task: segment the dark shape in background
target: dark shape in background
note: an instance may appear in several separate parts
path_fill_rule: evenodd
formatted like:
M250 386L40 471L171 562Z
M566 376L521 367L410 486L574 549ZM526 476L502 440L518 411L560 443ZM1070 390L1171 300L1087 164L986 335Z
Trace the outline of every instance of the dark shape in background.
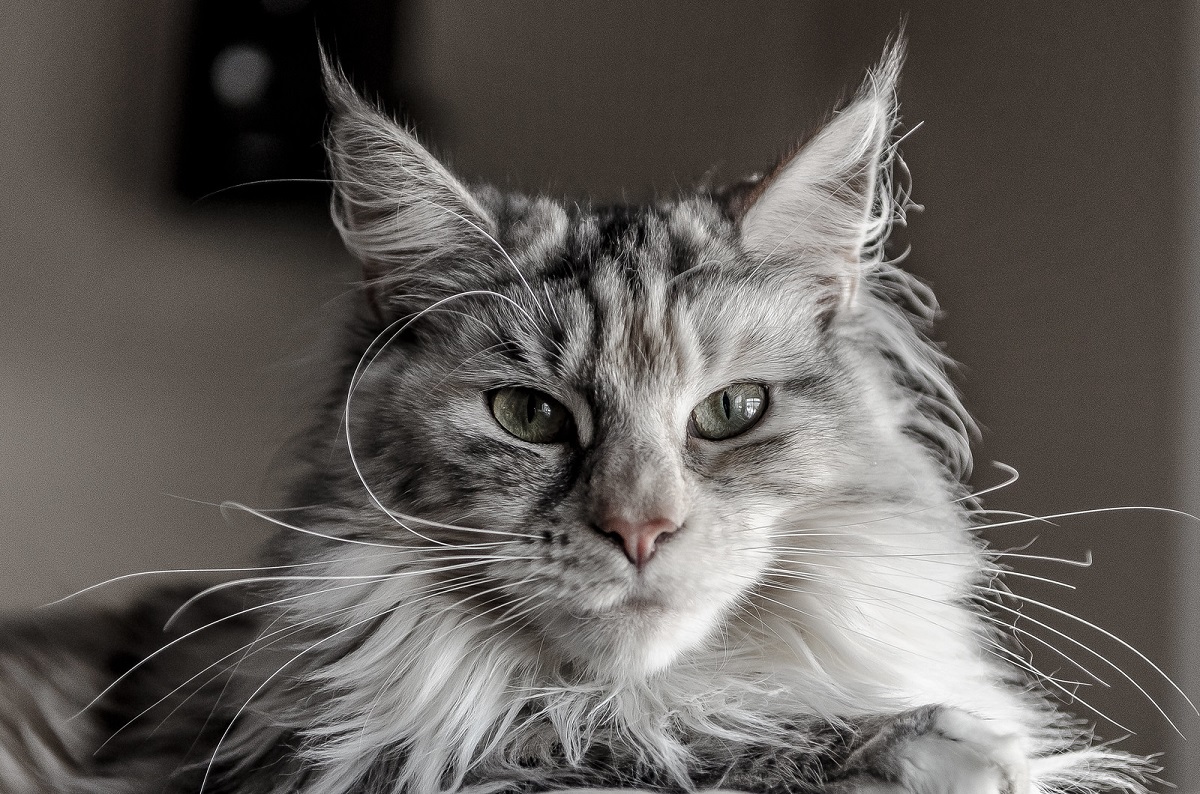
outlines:
M175 180L178 191L188 199L251 201L255 202L302 201L324 202L327 198L322 141L327 108L321 91L318 40L360 88L369 87L368 94L392 110L399 107L393 81L398 10L396 0L363 0L352 3L305 0L208 0L194 4L189 30Z

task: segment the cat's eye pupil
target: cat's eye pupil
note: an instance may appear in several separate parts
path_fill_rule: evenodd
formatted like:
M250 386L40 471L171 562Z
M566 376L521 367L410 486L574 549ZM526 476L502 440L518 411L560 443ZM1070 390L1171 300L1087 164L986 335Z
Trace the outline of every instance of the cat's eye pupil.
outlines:
M689 432L693 435L712 440L721 440L744 433L759 422L766 408L766 388L759 384L747 383L736 383L712 393L694 408L689 423Z
M513 436L532 443L551 443L566 440L572 427L570 413L563 405L547 395L534 389L519 387L505 387L490 393L490 404L493 415L499 425Z

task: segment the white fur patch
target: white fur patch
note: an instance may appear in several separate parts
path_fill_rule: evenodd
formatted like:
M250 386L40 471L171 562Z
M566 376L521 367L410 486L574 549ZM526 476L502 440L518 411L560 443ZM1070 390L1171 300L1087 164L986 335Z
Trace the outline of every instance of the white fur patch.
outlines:
M1032 794L1029 771L1022 739L1015 734L1000 732L994 724L959 710L946 710L939 713L935 729L912 739L902 751L901 763L905 789L916 794Z

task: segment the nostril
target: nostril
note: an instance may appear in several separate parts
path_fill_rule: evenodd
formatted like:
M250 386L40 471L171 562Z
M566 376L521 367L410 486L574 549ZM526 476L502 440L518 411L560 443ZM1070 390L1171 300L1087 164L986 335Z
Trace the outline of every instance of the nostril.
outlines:
M619 548L624 549L625 539L620 533L611 529L607 529L603 524L591 524L592 528L600 535L606 538L615 544Z
M617 519L606 519L597 528L620 546L629 560L640 570L656 552L658 544L678 530L678 526L668 518L656 518L645 521L633 522Z

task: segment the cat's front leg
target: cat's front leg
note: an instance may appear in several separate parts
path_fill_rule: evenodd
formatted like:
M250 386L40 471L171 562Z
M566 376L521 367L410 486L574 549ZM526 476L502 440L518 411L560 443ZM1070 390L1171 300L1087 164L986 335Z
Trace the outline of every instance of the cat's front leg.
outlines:
M999 730L994 723L961 710L947 707L926 707L901 714L885 722L875 734L852 753L834 781L826 787L827 794L1028 794L1032 791L1027 760L1021 746L1021 737Z

